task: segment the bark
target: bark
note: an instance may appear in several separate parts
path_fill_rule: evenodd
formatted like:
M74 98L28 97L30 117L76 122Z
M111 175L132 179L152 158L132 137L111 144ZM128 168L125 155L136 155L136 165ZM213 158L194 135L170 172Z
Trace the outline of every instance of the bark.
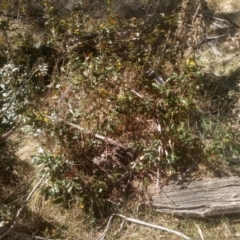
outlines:
M176 183L172 182L165 186L160 189L152 185L148 188L148 193L150 194L150 198L152 207L156 209L156 211L164 213L169 213L177 216L192 217L201 217L223 215L227 214L240 213L240 177L231 177L229 178L221 178L223 179L215 178L213 179L196 181L188 183L184 183L183 185L176 185Z

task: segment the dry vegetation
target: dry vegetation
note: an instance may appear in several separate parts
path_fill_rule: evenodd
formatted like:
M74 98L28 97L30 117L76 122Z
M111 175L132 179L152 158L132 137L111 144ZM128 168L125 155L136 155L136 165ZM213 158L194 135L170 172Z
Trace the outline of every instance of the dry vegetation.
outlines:
M193 164L198 165L191 173L193 177L239 175L240 147L239 140L239 88L237 52L239 48L239 30L229 8L221 15L222 3L215 1L189 1L185 0L159 1L127 1L121 4L117 1L79 1L60 1L38 0L30 4L24 0L19 1L1 1L0 6L0 104L1 108L0 117L1 148L0 165L0 233L4 232L13 222L14 217L32 188L38 183L40 176L45 175L43 184L35 191L18 220L12 235L3 239L26 239L36 235L54 239L96 239L103 230L110 215L117 212L182 232L194 239L238 239L240 235L239 218L235 216L203 219L180 219L172 216L156 214L150 207L146 190L148 184L157 179L163 184L166 178L184 173ZM174 235L129 223L121 224L121 219L116 217L105 239L180 239ZM219 27L224 28L226 36L219 37ZM232 1L232 7L238 7L237 1ZM214 19L215 10L218 18L226 21ZM206 36L218 38L206 40Z

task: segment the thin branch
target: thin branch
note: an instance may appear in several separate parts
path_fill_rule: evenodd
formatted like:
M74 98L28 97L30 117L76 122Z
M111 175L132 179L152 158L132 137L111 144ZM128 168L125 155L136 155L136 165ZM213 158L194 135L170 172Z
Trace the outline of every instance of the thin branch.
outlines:
M157 174L156 187L160 186L159 185L160 173L160 167L161 167L160 165L162 152L163 152L162 146L162 142L161 142L158 147L158 155L157 160L158 158L157 165L158 163L157 168ZM161 125L157 122L156 124L157 130L160 134L161 132Z
M97 240L102 240L104 239L109 228L111 223L113 216L116 216L121 218L126 221L134 223L145 226L160 230L169 232L181 237L187 240L191 240L193 239L189 237L180 232L164 227L158 225L152 224L146 223L148 222L141 221L137 219L127 217L121 214L113 214L109 219L108 223L103 233Z
M205 240L204 235L200 227L195 223L196 228L197 227L199 235L200 235L201 239L201 240Z
M228 36L228 34L224 34L220 35L211 37L206 37L206 41L208 41L215 40L219 38Z
M213 19L218 21L225 22L226 24L227 20L225 19L221 18L210 15L203 13L203 16Z
M199 3L198 7L193 17L192 23L194 23L195 18L198 13L199 9L200 9L201 3Z
M142 99L144 99L144 97L140 94L134 90L131 90L131 92L135 94L137 96Z
M104 239L109 228L113 217L115 215L111 215L109 219L106 227L104 231L101 235L97 240L103 240Z
M99 134L95 134L94 136L95 138L107 143L108 143L115 146L121 145L121 144L114 140L103 136Z
M239 25L234 22L230 19L229 18L229 17L223 14L220 14L220 17L217 17L206 14L202 14L205 16L212 19L226 23L229 23L235 27L239 29L240 27Z
M68 122L66 122L66 124L77 129L81 131L89 132L89 130L85 130L87 129L81 127L78 125ZM65 122L64 121L64 120L59 118L57 120Z
M24 208L31 197L35 191L41 184L45 176L44 174L43 176L38 183L37 183L29 194L25 201L19 210L18 210L16 215L11 226L10 227L6 232L1 235L0 234L0 239L1 239L7 235L13 230L16 225L19 218Z
M124 219L120 225L119 230L118 228L117 234L120 234L123 229L125 221L124 222Z
M16 128L13 127L5 133L0 137L0 144L2 142L12 134L14 129Z
M233 21L227 16L223 14L220 15L220 16L225 19L231 24L235 27L239 29L240 27L240 26Z
M63 122L68 125L72 127L77 129L86 133L92 133L91 131L80 126L66 121L63 119L58 117L54 117L47 115L45 115L46 117L50 119L60 121L58 122ZM114 146L118 146L121 145L122 147L126 147L127 149L127 146L125 146L118 142L110 138L103 136L99 134L94 134L94 136L95 138L104 142L110 144Z

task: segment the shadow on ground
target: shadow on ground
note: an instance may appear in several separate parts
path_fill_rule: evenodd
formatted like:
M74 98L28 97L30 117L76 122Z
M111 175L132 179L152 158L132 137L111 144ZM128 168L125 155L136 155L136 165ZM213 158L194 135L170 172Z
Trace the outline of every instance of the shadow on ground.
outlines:
M6 230L11 224L16 215L18 210L23 206L24 202L29 193L29 190L32 189L32 185L33 175L34 169L32 165L26 161L22 161L16 154L16 143L9 141L2 141L0 147L1 154L0 159L0 223L3 222ZM36 235L40 236L44 236L48 235L52 237L56 237L59 233L60 227L58 223L52 220L47 220L43 217L37 213L30 211L26 205L14 229L14 231L21 233L19 234L13 234L13 236L6 237L5 239L13 239L12 237L15 239L28 239L26 234L32 236ZM4 231L2 228L0 231L0 236ZM65 227L61 226L61 230Z

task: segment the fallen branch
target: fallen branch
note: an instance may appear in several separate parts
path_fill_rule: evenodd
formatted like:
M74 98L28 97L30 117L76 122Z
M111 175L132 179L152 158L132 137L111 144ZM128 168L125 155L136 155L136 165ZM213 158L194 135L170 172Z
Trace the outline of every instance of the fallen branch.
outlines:
M152 224L146 223L148 222L141 221L137 219L127 217L121 214L113 214L109 219L109 220L106 227L104 231L101 235L97 240L102 240L104 239L109 228L112 220L114 216L120 217L121 218L126 221L134 223L145 226L160 230L169 232L181 237L187 240L191 240L193 239L189 237L180 232L167 228L158 225Z
M11 226L10 226L8 230L6 230L1 236L0 234L0 239L1 239L7 235L9 235L12 230L13 230L16 225L19 218L24 208L31 197L35 191L41 184L45 176L44 174L43 176L40 180L35 186L29 194L25 201L19 210L18 210L16 215Z
M168 184L163 185L160 192L155 186L155 183L153 183L148 186L147 193L151 199L151 205L157 212L166 213L176 216L187 217L197 217L220 216L230 214L235 214L240 213L240 177L236 177L218 178L214 178L195 181L189 181L181 185L180 179L178 179L178 183L173 180L168 181Z
M91 131L80 126L66 121L64 119L57 117L52 117L48 115L45 115L46 117L50 119L60 121L58 122L63 122L68 125L81 131L87 133L92 133ZM110 138L108 138L99 134L94 134L94 136L95 138L104 142L110 144L114 146L122 146L124 148L128 148L128 147Z
M121 145L121 144L114 140L103 136L99 134L95 134L94 137L99 140L104 141L102 142L108 143L114 146L118 146Z

